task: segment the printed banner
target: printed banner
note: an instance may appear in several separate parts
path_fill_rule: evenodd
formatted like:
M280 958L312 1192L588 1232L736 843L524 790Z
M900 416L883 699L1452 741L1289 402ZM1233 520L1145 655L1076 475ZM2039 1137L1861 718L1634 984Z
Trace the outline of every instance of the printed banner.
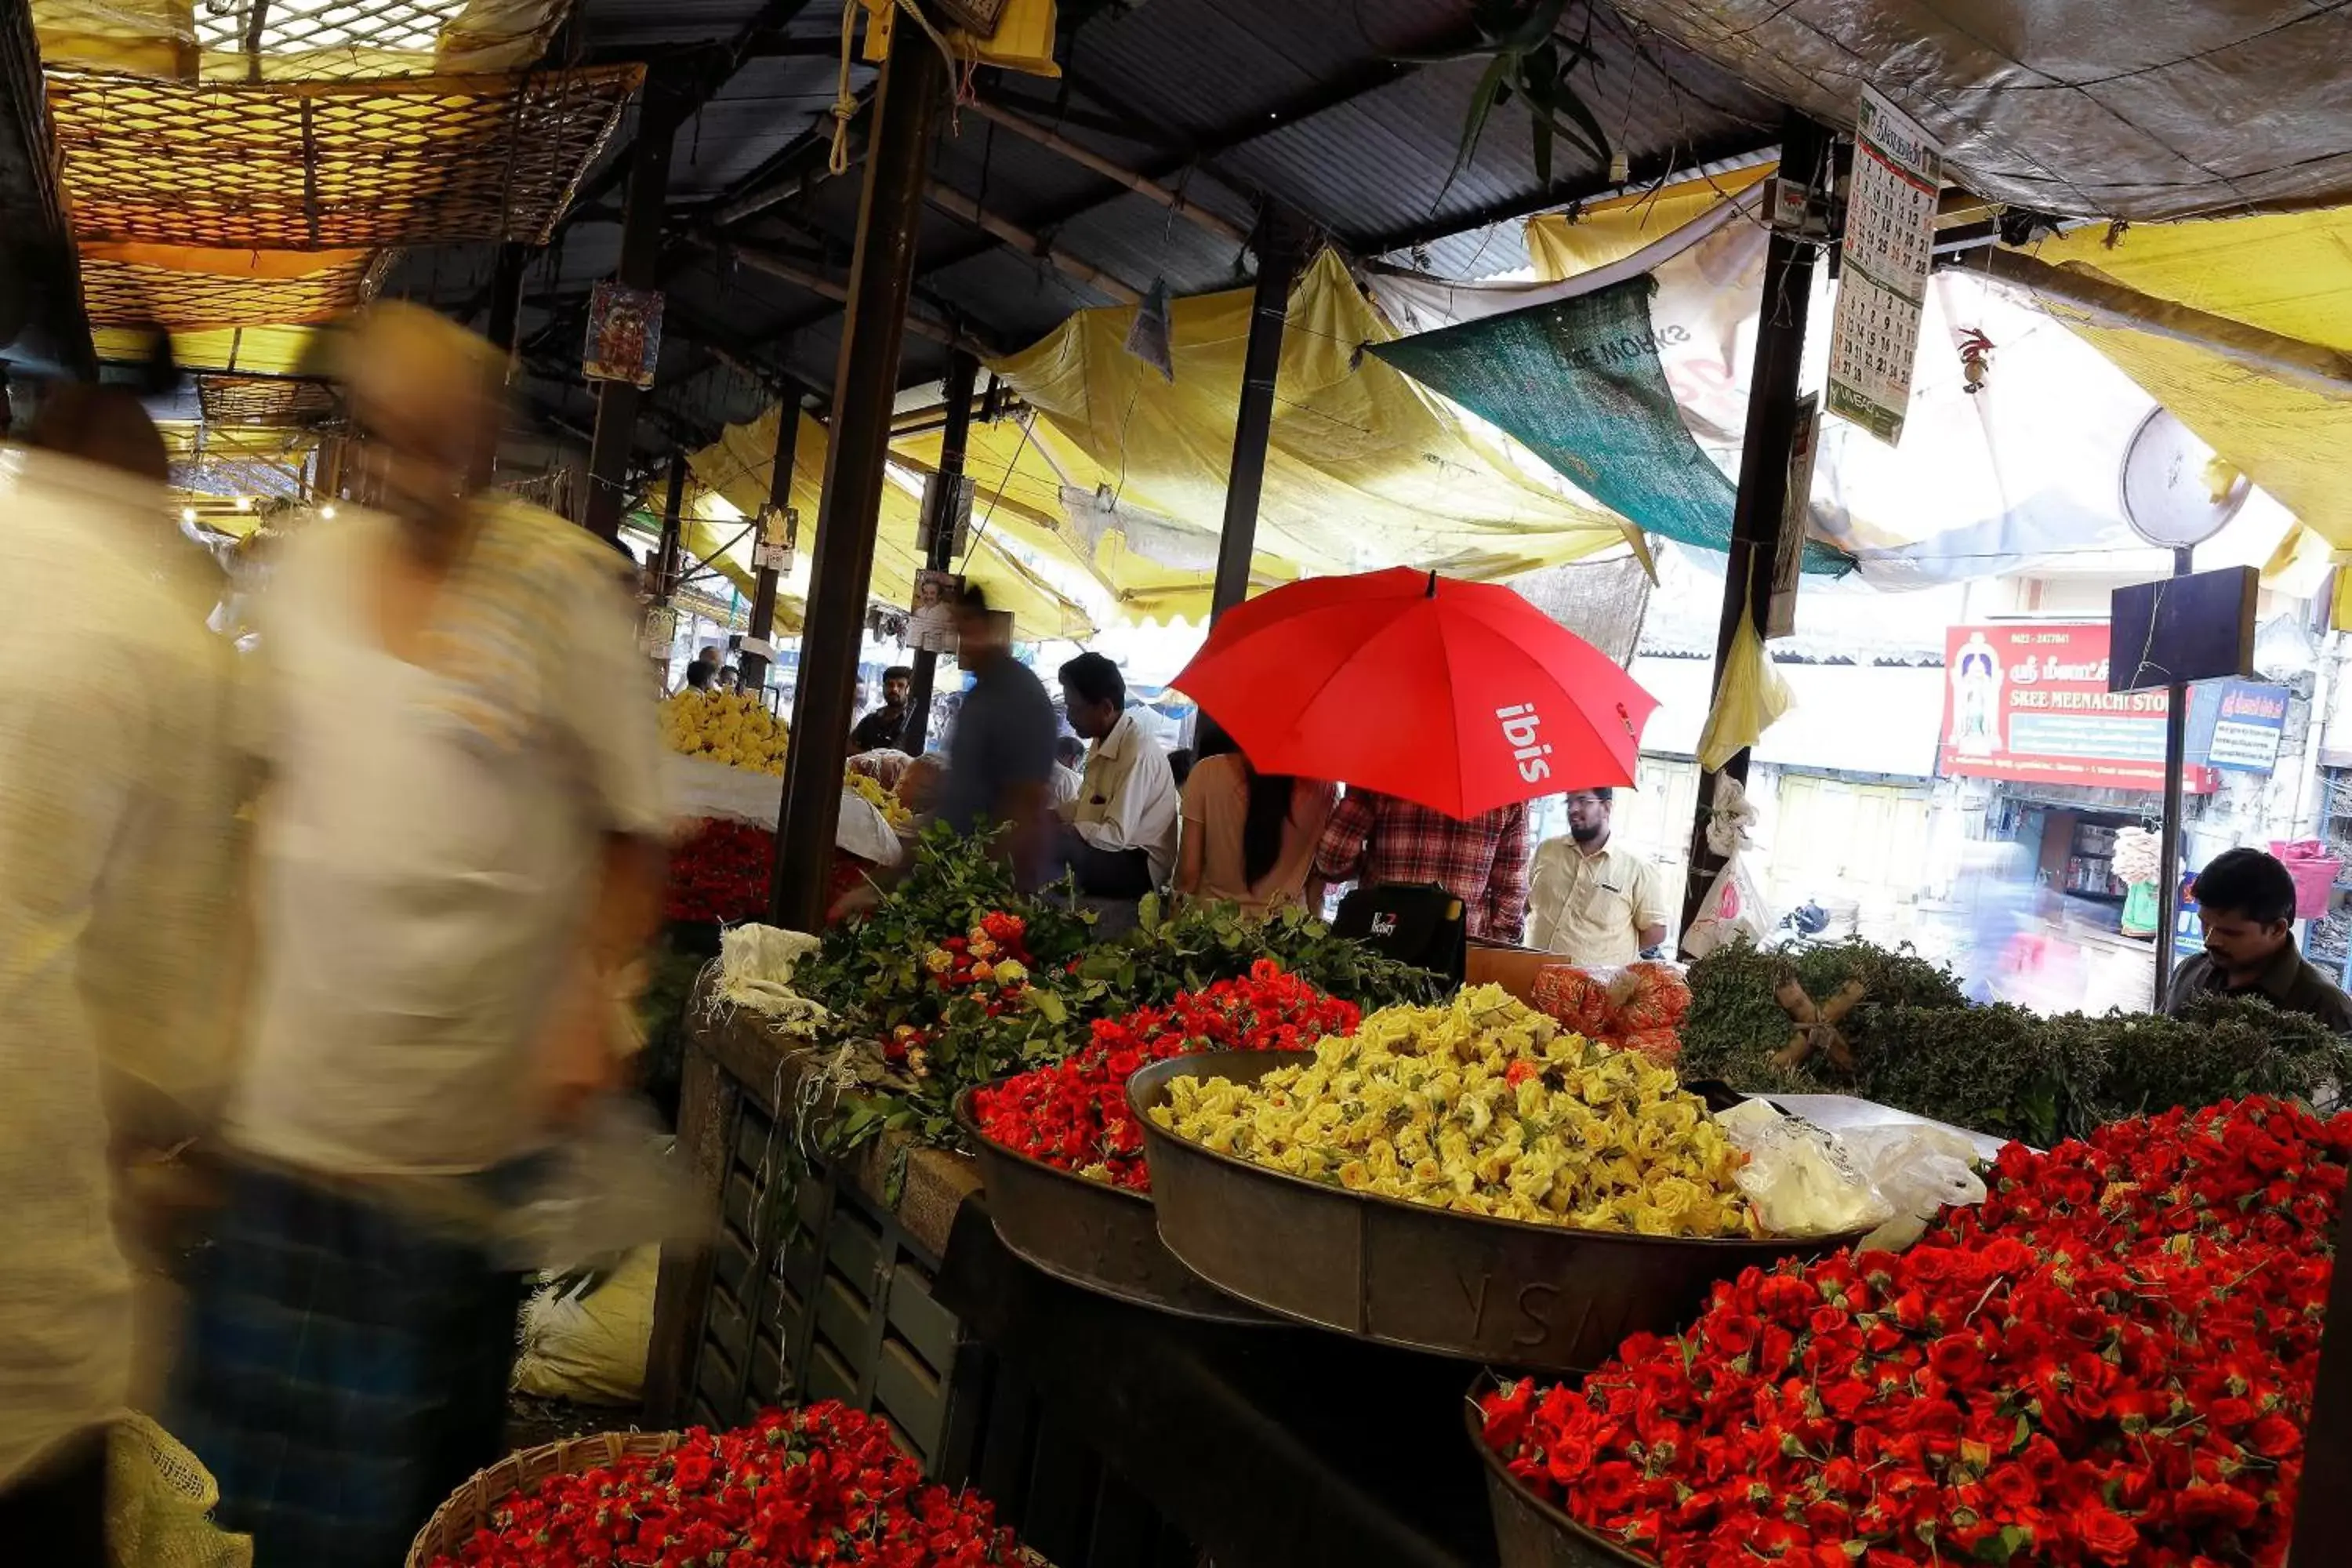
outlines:
M2167 691L2108 692L2109 626L2104 623L2019 623L1948 627L1945 709L1938 771L1948 775L2130 790L2161 791L2164 786ZM2186 764L2183 787L2192 793L2211 793L2219 784L2210 767Z
M2274 768L2282 743L2291 693L2286 687L2234 679L2200 683L2192 688L2187 734L2187 754L2217 769L2267 773Z
M654 385L660 348L664 298L658 290L633 289L613 281L595 283L592 294L583 368L584 379L629 383L644 389Z

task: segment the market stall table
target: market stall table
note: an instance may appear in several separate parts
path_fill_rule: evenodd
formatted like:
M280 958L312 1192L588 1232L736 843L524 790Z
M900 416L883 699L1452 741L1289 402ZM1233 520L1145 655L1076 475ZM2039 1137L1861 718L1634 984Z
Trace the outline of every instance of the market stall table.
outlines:
M1224 1568L1487 1568L1497 1561L1479 1459L1463 1435L1462 1410L1474 1370L1456 1361L1375 1346L1307 1329L1230 1327L1178 1318L1077 1289L1022 1263L1000 1241L978 1194L961 1207L935 1288L940 1300L1033 1390L1045 1415L1082 1435L1110 1468ZM1085 1520L1041 1518L1033 1502L1024 1536L1057 1561L1146 1562L1067 1537L1087 1531ZM974 1484L998 1490L984 1464Z

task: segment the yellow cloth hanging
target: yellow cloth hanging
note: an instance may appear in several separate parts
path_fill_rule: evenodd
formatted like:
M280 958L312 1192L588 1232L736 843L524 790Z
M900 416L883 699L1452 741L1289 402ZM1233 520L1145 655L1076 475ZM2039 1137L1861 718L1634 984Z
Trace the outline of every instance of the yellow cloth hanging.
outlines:
M1749 615L1743 614L1721 673L1721 679L1697 743L1697 759L1703 770L1717 771L1737 752L1751 747L1793 702L1793 693L1770 660Z
M1528 219L1523 231L1531 263L1539 279L1558 282L1623 258L1706 215L1725 198L1738 195L1774 174L1778 164L1769 163L1698 180L1681 182L1658 190L1622 196L1582 207L1572 219L1565 213L1545 213Z
M2095 226L2040 241L2032 253L2046 264L2080 266L2146 294L2341 351L2352 352L2352 271L2344 261L2352 249L2352 207L2303 213L2128 227L2108 246L2109 230ZM2229 461L2247 473L2334 547L2352 548L2352 488L2343 483L2343 454L2352 447L2352 396L2287 383L2210 350L2127 329L2091 325L2080 313L2051 301L2050 312L2089 342Z

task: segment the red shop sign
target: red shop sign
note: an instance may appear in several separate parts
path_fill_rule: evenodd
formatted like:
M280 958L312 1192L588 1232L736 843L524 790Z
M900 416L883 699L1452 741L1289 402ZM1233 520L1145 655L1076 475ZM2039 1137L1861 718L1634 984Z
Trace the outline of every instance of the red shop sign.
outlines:
M2110 633L2106 623L2020 623L2006 625L1957 626L1948 629L1947 674L1939 770L1942 774L2158 792L2165 784L2166 690L2118 693L2107 690ZM2183 787L2193 793L2211 793L2218 785L2211 768L2191 764L2184 769Z

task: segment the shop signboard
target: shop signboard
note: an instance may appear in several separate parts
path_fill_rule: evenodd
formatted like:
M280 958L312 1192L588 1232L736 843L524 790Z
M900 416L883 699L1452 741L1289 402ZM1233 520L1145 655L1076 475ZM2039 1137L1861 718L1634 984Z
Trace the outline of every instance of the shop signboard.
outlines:
M2165 775L2167 691L2112 692L2108 691L2109 627L2104 623L2016 623L1948 627L1943 723L1938 764L1942 775L2129 790L2161 791ZM2210 767L2191 764L2183 774L2185 790L2210 794L2218 784Z
M2273 770L2281 748L2290 698L2287 687L2234 679L2200 683L2192 689L2187 735L2188 755L2218 769L2265 773Z

